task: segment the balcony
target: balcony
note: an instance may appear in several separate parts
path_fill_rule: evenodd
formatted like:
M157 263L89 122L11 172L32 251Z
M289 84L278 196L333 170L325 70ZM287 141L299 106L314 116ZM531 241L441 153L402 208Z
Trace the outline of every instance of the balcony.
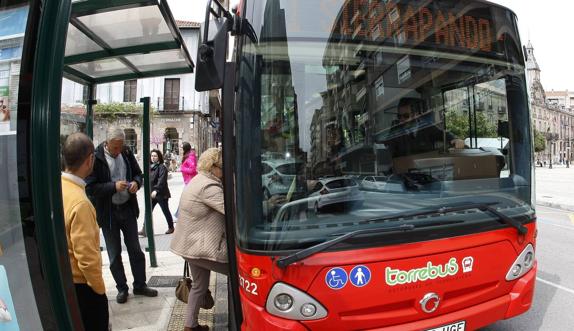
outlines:
M169 99L158 97L151 100L153 107L158 111L162 113L179 113L193 111L198 111L204 114L209 114L210 107L209 106L209 93L206 92L202 93L194 93L191 97L187 97L183 96L177 99L173 98L167 98Z

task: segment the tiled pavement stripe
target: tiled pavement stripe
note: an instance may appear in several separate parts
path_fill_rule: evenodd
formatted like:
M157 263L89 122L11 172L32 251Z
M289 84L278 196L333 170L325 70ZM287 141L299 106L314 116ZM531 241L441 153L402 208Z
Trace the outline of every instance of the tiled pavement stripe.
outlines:
M227 276L217 273L216 276L216 290L214 298L215 298L214 317L214 322L213 331L224 331L228 330L228 318L229 314L228 309L228 295Z
M184 303L178 300L176 300L167 329L167 331L183 331L187 309L187 304ZM214 312L218 304L213 308L208 310L200 309L198 320L200 325L207 325L210 329L214 329ZM216 285L216 273L212 272L211 275L209 288L212 293L214 293L216 299L217 294Z

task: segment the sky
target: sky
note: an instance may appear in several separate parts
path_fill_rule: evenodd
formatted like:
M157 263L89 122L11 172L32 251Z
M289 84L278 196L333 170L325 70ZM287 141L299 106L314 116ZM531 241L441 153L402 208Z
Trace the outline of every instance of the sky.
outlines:
M530 39L534 49L535 57L541 70L541 80L545 90L574 90L574 51L574 45L569 39L572 28L572 13L574 13L574 1L568 0L547 0L543 1L533 0L491 0L491 1L505 6L511 9L517 14L522 44L526 45ZM206 0L167 0L175 19L188 20L202 23L205 17ZM231 0L232 5L238 2L238 0Z

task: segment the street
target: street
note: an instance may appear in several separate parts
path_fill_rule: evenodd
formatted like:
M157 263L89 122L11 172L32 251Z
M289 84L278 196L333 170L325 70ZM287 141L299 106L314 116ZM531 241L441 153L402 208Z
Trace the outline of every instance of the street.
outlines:
M537 330L570 330L574 324L574 316L571 312L574 304L574 276L572 272L574 265L574 256L569 252L574 252L574 213L552 208L537 206L538 222L537 252L538 268L537 281L533 306L526 314L509 320L502 321L481 330L486 331L503 331L518 330L522 331Z

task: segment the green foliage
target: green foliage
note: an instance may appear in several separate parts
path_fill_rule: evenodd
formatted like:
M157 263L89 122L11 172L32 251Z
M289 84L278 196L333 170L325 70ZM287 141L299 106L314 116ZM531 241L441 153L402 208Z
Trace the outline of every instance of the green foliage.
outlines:
M544 135L534 128L533 127L534 137L534 148L535 152L540 152L545 150L546 148L546 140L544 136Z
M107 113L111 114L124 113L137 113L143 111L143 104L139 103L104 103L100 104L96 104L94 107L94 113Z
M446 129L456 137L462 139L468 137L469 131L469 120L467 114L461 113L451 110L452 111L447 111L445 115L446 119Z
M497 130L497 122L487 118L485 112L476 112L477 137L484 138L494 138L498 137Z
M449 132L461 139L468 138L469 132L469 118L468 114L462 113L452 110L446 112L446 127ZM498 137L497 130L497 124L488 118L484 112L476 112L477 137L484 138L494 138Z
M143 124L143 117L141 116L143 113L143 103L103 103L101 104L96 104L94 107L94 113L101 116L105 118L109 121L114 121L122 117L133 117L137 115L140 126ZM150 104L150 113L154 113L156 110L154 106Z

